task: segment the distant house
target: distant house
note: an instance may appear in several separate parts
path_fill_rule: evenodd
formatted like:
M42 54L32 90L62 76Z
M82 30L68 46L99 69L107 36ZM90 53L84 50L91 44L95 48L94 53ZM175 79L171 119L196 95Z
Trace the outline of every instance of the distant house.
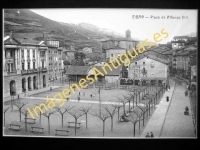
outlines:
M127 70L128 70L128 77L124 77L122 76L121 80L124 79L129 79L133 80L133 84L138 85L146 84L146 82L152 83L153 84L157 83L159 84L168 82L168 60L161 56L161 57L154 55L148 54L150 55L142 54L140 55L134 59L131 60L131 63Z
M102 66L92 66L94 67L98 69L98 70L104 74L106 75L102 76L98 76L98 80L96 81L100 82L104 82L105 81L109 83L115 82L119 80L120 79L120 75L121 67L120 67L116 69L112 69L112 70L111 72L108 68L107 70L106 68L107 74L105 74L103 68L102 70ZM94 73L92 69L92 67L88 72L87 74L91 75L91 77L94 77Z
M82 51L85 53L92 53L92 49L88 47L85 47L85 49L84 47Z
M65 75L66 74L67 75L70 82L80 82L78 81L82 78L86 78L86 76L88 72L91 67L89 66L70 66L66 71Z
M136 46L139 42L140 41L132 40L131 37L131 32L132 31L128 30L126 32L126 37L124 38L113 38L106 40L101 40L102 50L102 58L107 60L109 61L111 59L119 57L123 52L124 54L127 50L131 50L133 47L136 48Z
M189 37L187 36L175 36L171 42L172 44L172 49L178 49L184 47L186 42L187 42Z

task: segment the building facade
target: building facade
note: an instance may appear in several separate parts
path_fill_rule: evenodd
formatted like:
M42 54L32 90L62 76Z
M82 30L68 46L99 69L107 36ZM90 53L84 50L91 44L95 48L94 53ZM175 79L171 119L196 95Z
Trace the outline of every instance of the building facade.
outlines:
M128 30L126 32L126 37L124 38L113 38L105 40L101 40L102 54L103 59L105 59L109 62L110 59L113 59L118 57L122 54L126 52L127 50L131 50L134 47L136 50L136 45L140 42L138 41L132 40L131 37L131 32L132 31Z
M43 42L35 41L28 38L14 38L12 34L10 34L10 35L4 38L3 62L5 63L3 64L4 70L4 97L6 97L12 95L18 95L22 93L25 93L29 91L36 90L42 88L47 87L48 83L47 62L47 52L46 52L48 48Z

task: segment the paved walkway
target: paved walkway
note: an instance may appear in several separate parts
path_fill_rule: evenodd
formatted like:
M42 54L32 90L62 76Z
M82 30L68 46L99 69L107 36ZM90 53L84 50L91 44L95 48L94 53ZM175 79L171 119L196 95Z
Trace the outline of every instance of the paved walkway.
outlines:
M165 123L164 121L163 129L161 133L160 137L185 137L183 138L192 137L196 137L195 134L194 129L192 116L190 102L189 97L184 95L184 93L186 89L186 85L182 83L182 85L178 85L177 83L174 93L169 109L167 113ZM188 116L184 115L184 111L186 106L188 106L190 115Z
M166 91L161 99L159 104L158 104L156 109L150 119L140 137L145 137L146 133L153 132L154 136L155 137L159 137L162 130L163 122L164 124L165 117L167 113L167 111L171 101L171 98L173 94L175 86L175 82L174 81L170 79L169 81L170 87L170 91ZM169 102L166 102L166 96L169 96Z
M25 93L23 93L19 94L20 98L23 98L29 95L31 95L43 92L50 90L50 87L45 87L47 88L44 88L36 90L28 91ZM11 96L7 96L9 97L5 97L3 98L4 102L9 101L11 100ZM53 90L54 89L58 88L61 86L51 86ZM14 96L14 99L17 99L18 97L18 95Z

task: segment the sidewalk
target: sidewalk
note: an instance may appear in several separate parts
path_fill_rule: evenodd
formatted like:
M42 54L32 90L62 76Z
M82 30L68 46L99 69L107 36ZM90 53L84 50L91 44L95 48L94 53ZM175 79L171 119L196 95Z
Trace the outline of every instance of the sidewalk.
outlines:
M175 83L174 81L170 79L169 81L170 87L170 91L166 91L161 99L159 104L158 104L156 109L150 119L140 137L145 137L146 135L146 133L153 132L154 136L155 137L159 137L162 130L163 122L164 124L165 117L167 113L168 108L170 104L173 93L174 93ZM166 102L166 96L169 96L169 102Z
M181 137L185 137L183 138L192 137L196 137L195 134L192 116L191 107L190 103L189 96L185 96L184 93L186 89L186 86L181 85L177 85L175 90L174 93L169 109L167 113L165 123L164 121L163 129L161 133L160 137L174 137L172 138ZM188 106L190 115L188 116L183 114L186 106Z
M20 98L24 98L30 95L31 95L43 92L50 90L50 87L53 87L51 88L54 89L61 87L59 86L50 86L48 87L46 87L41 89L29 91L25 92L27 93L23 93L17 94L15 97L14 95L14 99L18 99L18 94L20 97ZM4 97L3 100L3 102L6 102L11 100L11 96L7 96L9 97Z

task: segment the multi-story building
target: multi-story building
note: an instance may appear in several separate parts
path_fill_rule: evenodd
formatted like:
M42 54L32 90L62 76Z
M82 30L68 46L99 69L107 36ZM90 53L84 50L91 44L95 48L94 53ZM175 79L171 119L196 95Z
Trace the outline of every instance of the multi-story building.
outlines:
M59 41L58 41L51 39L50 41L50 39L46 41L46 43L48 47L48 58L49 62L48 66L49 72L49 80L52 80L57 79L61 77L62 77L63 70L62 65L63 61L62 63L62 48L59 48Z
M29 38L20 37L20 36L16 34L14 38L12 34L9 34L11 35L5 37L4 40L3 60L4 64L4 97L6 97L10 95L18 95L24 92L25 92L42 88L46 87L48 85L47 62L47 52L46 52L48 48L43 42L35 41Z
M119 57L123 52L124 54L127 50L131 50L134 47L136 50L136 45L140 42L138 41L132 40L131 37L131 32L132 31L128 30L126 32L126 38L114 38L103 40L101 40L102 48L102 55L103 59L105 59L109 62L110 59L113 59Z
M187 36L175 36L171 42L172 44L172 49L178 49L184 47L186 42L187 42L189 37Z
M169 74L168 67L168 62L167 58L166 58L161 55L156 55L143 53L131 60L131 63L129 67L128 68L128 73L126 78L124 79L128 79L133 80L133 84L137 85L141 85L146 83L147 82L151 82L149 83L154 84L158 83L159 84L168 83L168 72ZM120 78L123 79L125 78Z

